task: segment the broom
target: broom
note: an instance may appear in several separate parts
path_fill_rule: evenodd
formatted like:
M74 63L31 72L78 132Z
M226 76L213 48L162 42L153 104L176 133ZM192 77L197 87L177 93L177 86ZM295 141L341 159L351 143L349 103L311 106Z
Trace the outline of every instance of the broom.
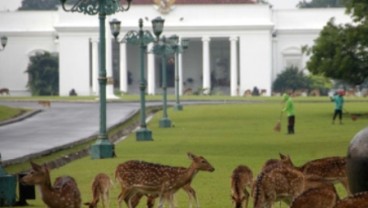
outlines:
M275 126L274 127L274 131L279 132L281 131L281 123L282 111L280 114L280 117L278 121L277 121Z

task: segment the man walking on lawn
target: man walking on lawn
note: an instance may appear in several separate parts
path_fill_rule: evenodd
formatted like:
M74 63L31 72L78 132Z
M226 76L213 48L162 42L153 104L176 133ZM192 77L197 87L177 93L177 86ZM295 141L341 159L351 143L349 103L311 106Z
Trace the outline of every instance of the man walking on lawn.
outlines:
M283 107L282 112L286 112L286 113L288 120L288 134L294 134L295 132L295 110L293 101L290 96L286 93L284 93L283 96L283 101L285 104L284 109Z
M334 95L334 96L330 98L332 102L336 103L335 104L335 108L333 118L332 124L336 123L335 122L336 117L339 116L339 121L341 125L342 123L342 117L344 101L343 94L344 96L344 91L340 90Z

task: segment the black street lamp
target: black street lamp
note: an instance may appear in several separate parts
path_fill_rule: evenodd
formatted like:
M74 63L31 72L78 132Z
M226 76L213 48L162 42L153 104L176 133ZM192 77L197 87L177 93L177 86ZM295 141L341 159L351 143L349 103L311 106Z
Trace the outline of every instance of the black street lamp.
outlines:
M79 0L73 5L69 8L66 7L67 0L60 0L63 10L67 12L74 12L81 13L89 15L99 15L99 41L100 45L99 50L99 61L100 59L99 68L99 85L100 119L99 137L95 144L92 145L91 152L91 157L94 159L106 158L110 158L114 156L114 145L109 141L107 137L106 118L106 86L107 82L106 71L106 49L105 24L106 16L113 14L117 12L123 12L129 10L132 0L127 0L127 7L125 8L122 6L120 0Z
M153 31L157 39L153 48L153 53L158 55L161 56L162 78L163 100L163 116L160 120L159 123L159 127L162 128L170 128L172 125L171 121L168 117L167 108L167 72L166 68L167 56L174 53L172 46L173 44L169 41L168 43L165 37L160 38L160 36L163 30L164 23L164 19L160 18L162 17L158 17L152 20Z
M176 100L174 108L177 111L181 111L183 110L183 106L180 104L179 93L179 85L182 84L178 81L180 81L179 76L179 65L178 63L179 53L183 53L186 48L187 50L189 43L189 39L182 39L180 44L179 42L179 37L176 35L174 35L170 37L170 38L172 42L173 46L172 46L175 53L175 90Z
M125 42L141 46L140 47L140 59L141 63L140 72L140 103L141 107L140 112L140 129L136 133L136 140L141 141L147 141L152 140L152 132L147 129L146 121L145 104L145 97L146 83L144 75L144 71L145 55L147 51L147 46L149 43L154 41L154 38L150 32L146 30L145 32L143 29L143 20L139 18L139 31L128 31L124 38L120 42ZM110 22L110 26L112 33L116 41L120 31L120 26L121 22L115 19Z

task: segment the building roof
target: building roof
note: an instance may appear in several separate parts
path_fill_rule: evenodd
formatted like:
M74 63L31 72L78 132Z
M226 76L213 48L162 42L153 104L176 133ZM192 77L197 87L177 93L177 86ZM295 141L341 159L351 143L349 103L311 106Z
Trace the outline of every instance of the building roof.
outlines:
M257 0L170 0L175 2L174 4L255 4ZM161 1L159 0L132 0L132 4L134 5L135 4L155 4L156 1Z

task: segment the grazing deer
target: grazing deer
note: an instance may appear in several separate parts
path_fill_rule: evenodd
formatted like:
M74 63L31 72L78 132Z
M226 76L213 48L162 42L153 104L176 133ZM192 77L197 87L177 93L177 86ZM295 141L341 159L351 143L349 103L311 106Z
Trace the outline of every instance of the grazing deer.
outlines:
M258 176L255 183L253 197L254 195L254 208L270 208L274 202L282 200L288 204L295 198L300 194L305 191L312 188L320 187L324 184L326 184L326 180L321 177L315 176L306 176L300 171L294 168L283 165L278 166L261 172Z
M321 185L321 187L313 188L305 191L294 199L291 204L289 208L309 208L313 207L318 208L334 208L335 205L339 199L338 195L335 188L333 184L329 183L324 184L326 185Z
M360 192L347 197L337 202L335 207L333 208L364 208L368 207L368 192Z
M307 175L316 175L322 177L331 182L336 183L341 182L344 187L347 193L350 194L346 169L346 163L347 165L346 157L332 156L334 157L327 157L314 160L308 162L303 165L304 166L299 167L295 167L291 161L290 159L290 164Z
M246 187L252 188L253 180L253 174L250 168L244 165L240 165L234 169L232 173L231 180L232 201L234 202L235 206L235 208L241 208L245 207L246 208L248 207L249 197L250 195Z
M2 94L9 95L10 95L9 90L8 88L1 88L0 91L1 96Z
M51 183L49 169L44 165L42 166L31 162L32 169L30 170L28 174L23 177L20 182L24 184L31 185L39 185L43 202L50 208L81 208L81 196L76 181L72 177L68 176L57 177L52 187Z
M202 156L197 156L188 152L188 156L192 161L191 165L187 168L184 169L179 167L175 167L141 161L131 160L117 166L115 173L115 177L121 186L121 192L118 198L119 208L123 199L129 208L133 208L131 200L138 193L156 196L160 196L160 200L159 207L162 207L165 196L169 196L170 206L174 207L172 200L172 195L179 189L191 182L199 170L212 172L215 170L211 164Z
M89 208L97 208L97 205L100 199L101 199L103 207L106 208L110 207L109 206L109 191L112 186L112 184L111 180L109 176L103 173L100 173L96 175L92 184L92 188L93 198L91 202L85 203Z

